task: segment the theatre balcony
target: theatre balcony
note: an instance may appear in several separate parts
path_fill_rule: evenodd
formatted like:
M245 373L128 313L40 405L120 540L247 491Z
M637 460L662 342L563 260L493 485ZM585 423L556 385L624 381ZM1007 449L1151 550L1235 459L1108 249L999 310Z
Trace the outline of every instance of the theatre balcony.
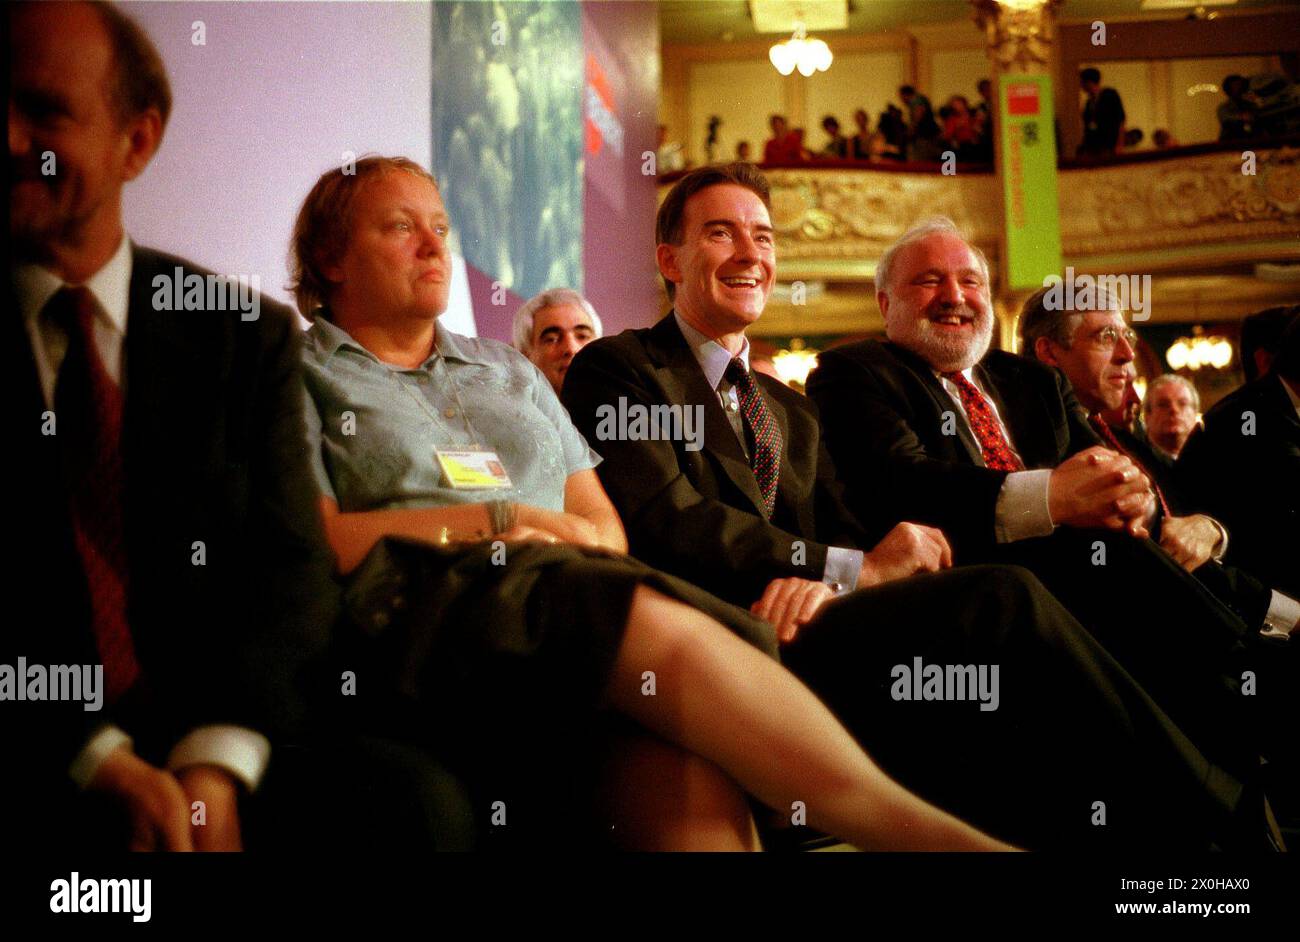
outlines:
M1248 148L1211 144L1134 154L1094 162L1066 161L1059 174L1059 217L1064 264L1080 274L1150 274L1157 303L1151 303L1150 321L1232 320L1269 305L1294 302L1300 286L1300 182L1300 137L1284 141L1252 143ZM763 166L772 188L772 218L778 237L778 290L757 328L758 335L859 334L884 330L871 286L879 254L915 221L939 214L953 219L987 254L996 275L1002 250L1003 199L993 167L960 165L948 176L936 164L828 162ZM661 177L661 196L682 175L681 171ZM998 292L999 301L1008 301L1015 292Z
M987 255L998 329L993 343L1014 351L1018 312L1030 293L1053 277L1119 281L1133 288L1126 307L1139 338L1137 386L1170 369L1193 378L1207 406L1242 379L1238 344L1242 319L1265 308L1300 302L1300 53L1300 19L1292 8L1257 0L1210 10L1118 0L938 0L921 4L817 2L818 23L783 20L765 5L666 0L660 4L662 84L657 177L659 197L690 167L736 159L756 161L769 177L777 242L777 284L762 317L748 332L785 380L805 375L818 349L885 332L872 281L881 252L912 226L933 215L950 217ZM1193 348L1217 351L1198 371L1183 353Z

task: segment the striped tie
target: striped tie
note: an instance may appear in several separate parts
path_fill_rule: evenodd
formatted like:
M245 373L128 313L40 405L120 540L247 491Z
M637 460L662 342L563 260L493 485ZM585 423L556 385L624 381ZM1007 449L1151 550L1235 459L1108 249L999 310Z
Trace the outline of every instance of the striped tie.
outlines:
M737 390L741 409L753 441L751 466L763 498L766 516L770 518L774 511L779 475L782 437L779 425L772 416L752 375L737 357L728 364L725 376Z

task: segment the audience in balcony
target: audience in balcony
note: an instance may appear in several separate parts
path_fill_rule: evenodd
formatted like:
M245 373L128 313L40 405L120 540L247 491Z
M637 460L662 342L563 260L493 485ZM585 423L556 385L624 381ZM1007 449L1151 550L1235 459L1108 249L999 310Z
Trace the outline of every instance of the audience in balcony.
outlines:
M913 161L939 161L943 149L942 130L936 120L929 98L918 91L912 85L904 85L899 88L899 97L907 107L907 158Z
M850 138L850 155L853 159L862 160L870 159L871 147L871 140L873 136L869 126L869 114L865 109L859 108L854 113L854 120L857 132Z
M829 139L821 152L821 156L842 159L848 158L850 153L850 139L842 134L839 121L833 115L827 115L822 120L821 124Z
M1083 111L1084 137L1078 149L1079 156L1107 156L1115 154L1122 145L1126 117L1120 94L1112 88L1102 86L1100 70L1090 67L1080 71L1080 86L1088 96Z
M961 95L953 95L939 112L943 121L942 138L948 148L955 152L957 159L961 161L975 160L982 130L971 111L968 99Z
M1153 144L1156 150L1165 150L1178 147L1180 146L1179 142L1175 139L1170 131L1162 128L1155 131L1152 138Z
M666 125L659 124L657 134L656 157L657 171L661 173L667 173L685 169L687 164L682 143L668 141L668 129Z
M902 110L890 102L878 118L877 131L884 136L889 153L897 155L897 159L902 160L906 159L907 144L907 126Z
M785 115L774 114L768 119L773 135L764 145L763 163L789 163L802 161L804 154L801 129L790 129Z
M1249 83L1245 77L1237 74L1231 74L1224 78L1221 87L1227 99L1217 107L1217 116L1220 126L1219 141L1226 141L1250 138L1253 134L1253 127L1258 109L1258 102L1248 93Z

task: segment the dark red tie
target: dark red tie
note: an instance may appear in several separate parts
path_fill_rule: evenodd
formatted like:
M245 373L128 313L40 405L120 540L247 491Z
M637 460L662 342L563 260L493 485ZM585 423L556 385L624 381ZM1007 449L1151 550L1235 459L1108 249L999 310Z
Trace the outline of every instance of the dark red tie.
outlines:
M766 515L770 518L774 510L778 484L782 437L779 425L768 410L763 396L751 374L740 359L736 357L728 365L725 376L736 388L741 410L753 440L751 465L764 502Z
M1142 471L1149 479L1159 502L1162 512L1166 517L1171 515L1169 508L1161 488L1156 482L1155 477L1148 471L1139 458L1122 445L1110 427L1099 414L1091 414L1089 418L1090 423L1099 434L1114 450L1131 459L1138 469Z
M986 466L991 469L1005 471L1023 471L1023 465L1008 443L986 397L960 372L949 372L941 374L958 387L959 395L969 423L981 449Z
M86 574L95 639L104 668L106 700L114 702L135 683L140 671L126 615L127 570L123 521L124 488L120 446L123 406L122 391L107 373L94 339L94 325L100 305L86 287L66 287L57 292L45 308L47 317L64 329L69 344L59 371L55 394L55 428L62 452L75 541Z

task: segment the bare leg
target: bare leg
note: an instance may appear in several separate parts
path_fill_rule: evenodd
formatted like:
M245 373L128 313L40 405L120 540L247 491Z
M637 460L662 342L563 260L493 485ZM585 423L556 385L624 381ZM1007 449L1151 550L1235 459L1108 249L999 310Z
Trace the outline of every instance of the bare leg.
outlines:
M619 735L611 744L610 756L604 767L600 792L602 813L612 830L610 836L623 849L645 851L756 851L761 847L745 795L728 776L712 763L648 734Z
M624 640L606 694L609 703L663 738L718 765L742 787L768 805L786 813L804 808L809 824L868 850L1005 850L1012 849L907 792L874 764L821 702L789 672L700 612L642 586L635 593ZM648 694L646 671L653 673L654 694Z

